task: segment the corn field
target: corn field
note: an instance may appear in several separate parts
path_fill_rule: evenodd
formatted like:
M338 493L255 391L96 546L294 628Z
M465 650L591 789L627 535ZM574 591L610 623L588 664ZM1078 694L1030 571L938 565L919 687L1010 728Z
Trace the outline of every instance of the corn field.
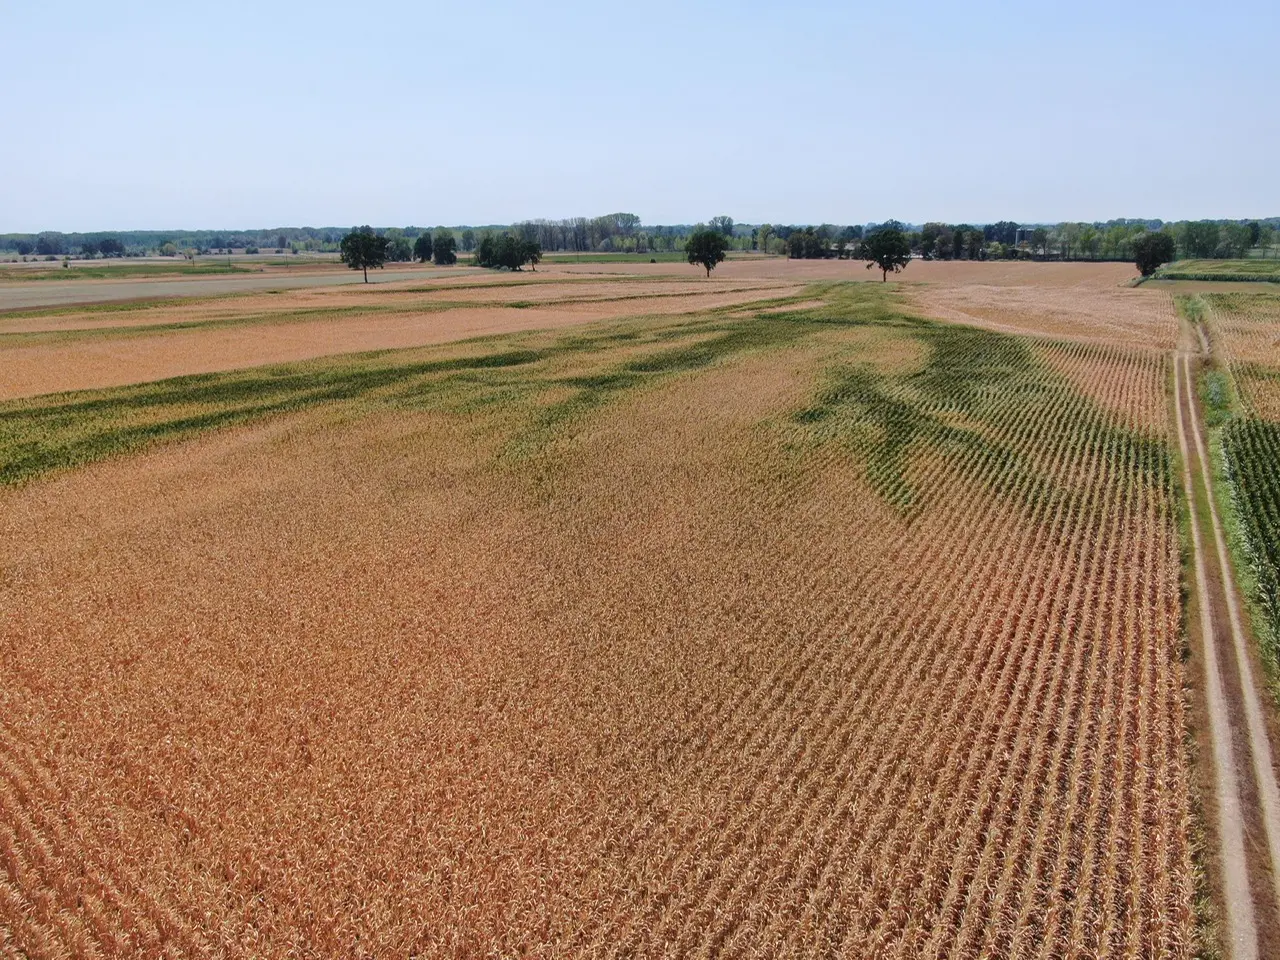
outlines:
M1239 519L1254 598L1263 620L1264 642L1273 661L1280 655L1280 296L1272 294L1228 293L1207 296L1209 328L1224 347L1232 377L1244 410L1223 428L1221 439L1224 465L1235 511Z
M521 363L428 365L433 347L312 406L270 399L225 427L90 462L31 451L58 428L20 434L29 462L67 464L0 493L0 954L36 957L1193 957L1196 946L1175 482L1170 459L1165 350L1035 338L917 320L879 289L833 287L792 307L630 320L606 328L502 339L486 347ZM165 413L158 400L135 404L147 418Z

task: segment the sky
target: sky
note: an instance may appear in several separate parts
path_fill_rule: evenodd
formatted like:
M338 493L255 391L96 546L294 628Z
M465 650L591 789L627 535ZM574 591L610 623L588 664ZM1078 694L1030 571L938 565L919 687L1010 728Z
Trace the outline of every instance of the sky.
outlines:
M912 3L456 3L128 3L0 1L0 232L498 223L628 211L650 224L696 222L721 213L749 223L861 223L888 219L958 222L1232 218L1280 216L1280 3L1270 0L1226 2Z

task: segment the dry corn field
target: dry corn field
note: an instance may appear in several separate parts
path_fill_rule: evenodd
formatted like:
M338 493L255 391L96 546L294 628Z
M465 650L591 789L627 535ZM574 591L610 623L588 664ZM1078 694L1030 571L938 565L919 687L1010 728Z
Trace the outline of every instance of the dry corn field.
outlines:
M31 957L1192 957L1196 950L1190 771L1167 345L1178 335L1169 296L1116 290L1123 322L1065 330L1060 290L1020 288L1021 326L1036 337L923 319L893 285L727 277L707 295L645 279L641 301L611 301L586 323L536 323L497 336L57 394L42 389L0 403L0 953ZM226 319L235 300L147 309ZM591 298L627 296L597 279L581 288ZM456 295L374 292L368 302Z
M1210 335L1221 348L1247 412L1255 416L1280 422L1280 294L1265 291L1254 293L1210 293L1197 298L1202 306Z

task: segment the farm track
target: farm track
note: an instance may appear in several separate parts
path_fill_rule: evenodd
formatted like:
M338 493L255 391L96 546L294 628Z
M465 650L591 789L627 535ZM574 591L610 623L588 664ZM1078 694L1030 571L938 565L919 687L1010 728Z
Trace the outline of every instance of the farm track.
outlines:
M1226 937L1231 957L1243 960L1274 955L1280 948L1280 793L1264 707L1254 671L1254 651L1246 633L1213 486L1208 449L1201 426L1190 352L1178 351L1174 357L1177 417L1192 531L1208 715L1214 762L1222 892L1227 918ZM1206 548L1204 530L1211 532L1213 549ZM1204 352L1209 348L1201 330L1196 329Z

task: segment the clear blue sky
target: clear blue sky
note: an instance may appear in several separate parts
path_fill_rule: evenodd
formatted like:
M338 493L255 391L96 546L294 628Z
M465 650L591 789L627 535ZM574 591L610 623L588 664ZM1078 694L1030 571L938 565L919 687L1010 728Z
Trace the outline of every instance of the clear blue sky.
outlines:
M236 228L301 225L482 223L631 211L648 223L691 222L724 213L746 222L965 221L1280 216L1280 3L1270 0L1229 2L917 3L348 3L0 2L0 232L150 228Z

